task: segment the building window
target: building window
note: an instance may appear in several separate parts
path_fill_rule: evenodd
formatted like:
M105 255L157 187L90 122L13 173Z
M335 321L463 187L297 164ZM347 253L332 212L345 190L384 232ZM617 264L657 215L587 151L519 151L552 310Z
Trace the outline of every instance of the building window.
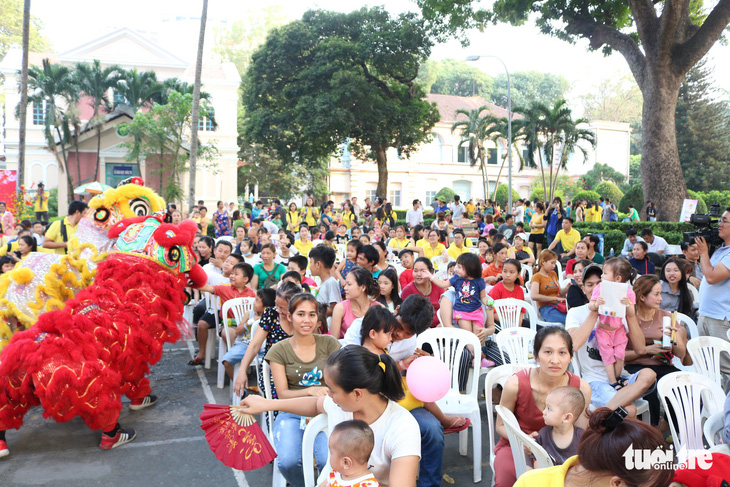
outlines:
M392 206L397 208L401 206L401 190L390 190L389 195L389 202L390 200Z
M48 108L48 104L46 100L39 102L33 102L32 115L32 121L33 125L44 125Z
M366 198L370 198L371 202L374 202L376 197L377 197L377 190L375 189L370 189L366 191Z
M459 147L458 150L458 157L457 161L460 163L468 163L469 161L469 152L468 143L467 145Z
M431 205L431 204L436 198L437 191L426 191L424 204L427 206Z
M213 131L214 129L213 125L213 121L215 114L214 107L209 107L206 114L204 116L202 110L199 118L198 131Z
M498 163L498 150L495 148L489 148L488 151L488 158L487 163L491 165L497 165Z
M527 162L529 158L529 151L527 148L523 148L522 153L523 160L527 163Z

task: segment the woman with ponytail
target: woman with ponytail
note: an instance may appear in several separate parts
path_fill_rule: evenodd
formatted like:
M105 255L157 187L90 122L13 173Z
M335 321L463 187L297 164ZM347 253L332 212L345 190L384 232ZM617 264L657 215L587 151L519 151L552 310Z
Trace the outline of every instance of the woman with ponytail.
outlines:
M348 345L329 356L323 374L330 393L325 397L302 397L291 399L268 400L258 396L249 396L241 402L249 414L258 414L265 411L274 410L312 417L325 412L328 416L328 427L330 431L341 422L354 419L364 420L373 429L375 444L370 457L371 471L381 486L406 487L415 487L421 453L421 436L417 422L411 414L395 402L404 397L399 370L394 361L386 354L376 355L361 346Z
M521 476L513 486L518 487L542 487L546 485L571 487L585 486L664 487L670 484L674 472L670 469L641 468L634 464L634 458L625 458L627 450L641 453L645 459L649 453L658 450L665 452L668 448L661 433L656 429L640 421L625 418L626 411L619 408L616 412L604 407L596 410L590 417L589 427L583 435L578 448L578 455L570 458L562 465L543 469L531 470Z

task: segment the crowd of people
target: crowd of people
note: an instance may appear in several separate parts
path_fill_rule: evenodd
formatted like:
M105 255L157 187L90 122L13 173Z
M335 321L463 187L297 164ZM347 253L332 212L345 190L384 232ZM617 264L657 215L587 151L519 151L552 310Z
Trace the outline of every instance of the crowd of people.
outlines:
M676 311L698 318L701 333L722 338L730 327L730 294L722 292L730 282L730 211L724 214L719 231L727 244L710 255L702 238L682 244L683 256L667 258L666 241L648 231L629 230L620 256L604 258L596 235L581 236L572 223L616 212L609 199L603 206L577 202L569 211L558 198L549 205L518 200L515 213L502 214L492 201L480 209L457 198L449 205L439 200L432 225L424 225L423 206L416 199L401 225L387 200L366 200L362 209L354 197L335 210L333 201L316 207L310 197L303 208L274 201L268 209L258 202L240 210L221 201L212 219L217 240L200 234L196 249L210 280L205 290L222 298L255 297L255 306L247 323L224 323L223 329L235 343L222 359L233 387L251 413L276 410L273 443L279 455L279 469L291 486L303 485L301 446L303 418L326 412L331 425L342 424L337 434L350 430L369 437L369 470L364 452L358 460L341 461L345 453L328 445L333 479L374 478L382 485L441 486L445 435L468 428L469 419L444 414L435 403L422 403L409 394L404 378L412 361L431 352L416 348L416 336L434 326L457 327L475 334L482 341L481 367L501 366L505 359L493 337L502 330L492 302L513 297L535 307L541 319L551 324L536 332L533 354L537 367L515 374L502 389L498 404L512 411L523 430L537 439L560 465L557 471L537 471L517 480L505 427L497 420L495 486L540 485L544 479L562 475L567 486L583 480L620 479L624 485L669 485L671 473L651 471L634 472L619 468L620 452L613 447L608 455L604 445L634 444L636 448L665 448L669 422L662 415L656 388L656 380L677 370L672 359L691 365L687 350L688 332L681 324L675 328L676 339L668 349L656 344L663 334L663 318ZM628 285L624 318L601 316L601 281ZM202 299L194 311L200 349L190 365L204 364L208 329L215 326L214 311ZM259 376L253 385L245 372L258 356L269 363L271 377ZM327 463L328 444L324 436L315 442L314 457L321 468ZM634 401L643 397L649 402L650 424L639 422ZM206 212L201 204L190 215L205 224ZM617 428L615 411L623 411L627 417ZM575 355L581 371L567 371ZM663 264L657 267L647 255L659 256ZM259 329L252 337L248 334L254 321ZM236 363L243 372L233 377ZM730 372L724 359L722 373ZM461 388L469 374L459 378Z

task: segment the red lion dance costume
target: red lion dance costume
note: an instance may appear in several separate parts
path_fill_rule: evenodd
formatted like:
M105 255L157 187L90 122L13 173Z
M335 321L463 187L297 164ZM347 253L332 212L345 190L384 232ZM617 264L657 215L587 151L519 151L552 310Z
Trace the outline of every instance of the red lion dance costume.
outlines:
M176 342L181 337L178 327L185 299L184 291L189 279L196 288L205 283L205 272L196 263L191 247L197 229L193 222L185 221L179 225L165 224L158 217L144 216L124 220L108 231L111 238L118 238L115 250L100 264L93 284L80 292L60 310L43 313L32 328L15 334L0 357L0 448L7 454L4 430L21 427L26 411L40 404L44 410L43 416L63 423L79 415L91 430L103 430L101 448L109 449L134 439L134 430L122 431L117 422L122 407L121 396L125 395L138 404L151 393L149 380L145 377L162 356L163 344Z

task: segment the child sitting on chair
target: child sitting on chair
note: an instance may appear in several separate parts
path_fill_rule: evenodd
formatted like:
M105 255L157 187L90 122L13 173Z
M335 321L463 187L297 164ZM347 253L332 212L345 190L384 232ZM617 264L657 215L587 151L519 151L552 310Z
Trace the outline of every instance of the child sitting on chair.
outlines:
M573 425L585 410L585 399L582 393L578 388L570 386L563 386L555 389L547 395L543 415L546 426L541 429L535 439L537 443L541 445L552 458L556 466L564 463L566 459L577 454L579 442L584 430Z
M368 424L361 420L350 420L339 423L335 426L329 438L330 465L334 469L330 472L329 479L321 484L320 487L379 487L379 484L372 473L368 470L370 456L374 446L374 435Z

